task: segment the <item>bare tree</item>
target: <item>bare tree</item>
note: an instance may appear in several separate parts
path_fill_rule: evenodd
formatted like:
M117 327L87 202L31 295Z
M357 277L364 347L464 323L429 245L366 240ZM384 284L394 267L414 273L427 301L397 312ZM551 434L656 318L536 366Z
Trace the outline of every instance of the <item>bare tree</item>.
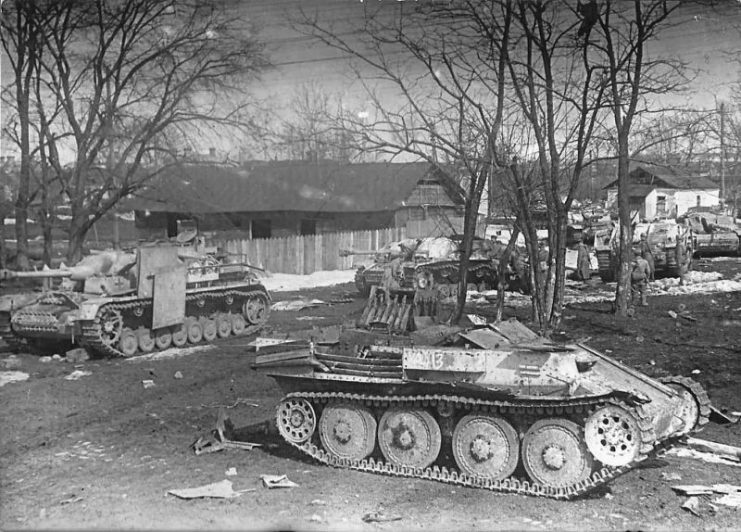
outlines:
M85 238L92 225L122 199L140 187L175 156L177 148L193 137L239 131L248 126L250 101L245 98L244 86L264 63L257 42L246 32L247 24L218 7L218 2L159 0L123 0L115 3L101 0L19 0L6 6L6 20L18 21L13 24L3 23L2 43L7 53L19 58L12 64L16 82L5 100L12 104L20 127L8 131L21 150L21 161L30 167L32 155L38 158L43 174L56 181L71 209L68 256L72 261L80 257ZM27 208L29 172L22 170L17 206Z
M620 249L619 272L615 303L616 313L621 316L627 315L630 292L630 270L632 231L630 215L628 174L631 155L631 135L639 118L651 110L651 98L675 91L685 79L682 70L683 65L678 61L661 58L652 58L646 54L646 45L658 36L661 30L669 25L672 16L679 8L681 2L662 0L605 0L600 7L599 16L589 37L590 51L594 58L594 63L602 63L609 86L610 105L616 140L619 221L620 227Z
M508 46L512 12L510 2L503 3L469 0L449 3L420 3L410 7L379 4L376 8L368 7L364 26L358 29L352 41L327 26L315 16L305 15L300 28L356 60L356 73L370 102L369 108L362 117L345 115L342 126L356 136L356 140L374 150L394 157L402 154L413 155L434 165L445 163L454 168L465 192L464 228L457 307L453 317L456 322L462 316L466 293L466 277L476 226L481 195L490 176L500 164L498 143L505 105L506 54L502 53ZM391 104L381 95L382 90L395 101Z

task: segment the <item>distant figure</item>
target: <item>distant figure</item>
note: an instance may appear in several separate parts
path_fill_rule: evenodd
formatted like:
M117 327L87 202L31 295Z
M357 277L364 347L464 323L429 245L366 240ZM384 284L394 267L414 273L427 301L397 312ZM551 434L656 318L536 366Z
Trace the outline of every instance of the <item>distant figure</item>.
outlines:
M579 2L577 6L577 14L581 16L582 21L577 34L578 38L584 36L585 40L588 39L590 31L594 25L599 19L599 8L595 0L591 0L587 3L583 3Z
M653 251L647 239L646 233L642 233L640 236L640 254L643 259L648 263L650 270L649 281L655 281L655 265L654 260Z
M689 255L682 239L678 235L675 250L675 259L676 261L680 279L679 285L682 286L686 284L689 264Z
M646 290L647 282L649 275L649 266L646 260L641 257L638 249L634 249L633 254L633 259L631 265L631 305L635 304L636 295L640 297L640 306L648 306Z
M539 241L538 260L538 267L541 272L546 272L548 269L548 261L549 257L548 248L544 239Z
M579 241L577 248L577 269L576 274L577 280L584 281L588 281L591 277L591 270L588 247L583 241Z

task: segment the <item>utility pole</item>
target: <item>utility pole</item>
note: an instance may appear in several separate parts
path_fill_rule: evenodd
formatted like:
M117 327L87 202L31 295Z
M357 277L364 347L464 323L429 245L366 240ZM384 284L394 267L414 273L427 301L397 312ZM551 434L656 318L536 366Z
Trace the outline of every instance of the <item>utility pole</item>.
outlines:
M725 166L725 103L721 101L720 106L720 173L721 179L720 198L723 203L726 195L725 178L726 169Z

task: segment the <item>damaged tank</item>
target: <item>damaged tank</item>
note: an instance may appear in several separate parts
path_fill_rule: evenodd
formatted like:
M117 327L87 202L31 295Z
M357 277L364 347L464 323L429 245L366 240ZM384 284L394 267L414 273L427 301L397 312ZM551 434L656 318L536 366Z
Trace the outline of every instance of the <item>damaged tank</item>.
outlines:
M661 383L586 346L549 344L528 330L512 335L500 328L501 341L486 348L357 345L353 352L339 352L311 345L304 350L257 355L253 368L274 378L285 394L276 409L277 429L286 442L322 464L372 473L431 480L495 491L565 499L581 496L629 470L659 447L704 426L711 412L708 397L698 384L681 376Z
M0 279L19 278L39 278L50 284L59 278L62 282L39 293L25 293L0 297L0 336L16 349L26 346L39 350L55 349L77 345L84 347L92 354L111 356L127 356L191 344L253 332L265 323L269 315L270 297L249 265L222 260L198 245L154 244L139 247L136 252L104 251L86 257L74 266L28 272L0 271Z
M640 222L635 224L633 228L633 247L640 243L640 234L647 234L647 240L653 251L655 272L658 276L679 277L679 270L675 256L675 247L678 240L683 241L690 256L694 250L690 232L687 227L672 220L660 220L652 222ZM594 248L598 263L599 274L604 282L615 281L618 264L619 227L616 223L612 228L599 230L595 235Z
M709 213L690 213L678 219L692 230L692 243L695 256L700 257L716 255L726 255L730 256L741 255L741 226L735 223L735 219L731 216Z
M371 287L381 285L386 271L394 261L401 262L398 277L401 286L411 290L415 289L415 284L421 279L435 282L443 297L457 294L459 277L460 243L456 239L444 237L429 237L418 239L408 239L389 243L377 251L349 250L341 250L340 256L357 255L373 255L375 261L369 266L361 266L356 270L355 283L358 290L365 297L370 296ZM467 275L467 283L481 290L496 288L497 276L496 262L492 262L490 254L490 241L475 238Z

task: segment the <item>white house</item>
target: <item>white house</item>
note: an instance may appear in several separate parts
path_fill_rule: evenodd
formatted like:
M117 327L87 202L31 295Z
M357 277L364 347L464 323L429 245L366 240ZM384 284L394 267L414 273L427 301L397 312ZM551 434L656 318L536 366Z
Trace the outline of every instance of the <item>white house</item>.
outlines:
M637 212L640 219L651 220L658 218L674 218L683 214L691 207L710 207L720 205L720 193L719 186L706 177L681 173L673 168L646 165L634 168L629 174L630 192L630 210ZM608 192L607 206L617 206L617 179L604 187Z

